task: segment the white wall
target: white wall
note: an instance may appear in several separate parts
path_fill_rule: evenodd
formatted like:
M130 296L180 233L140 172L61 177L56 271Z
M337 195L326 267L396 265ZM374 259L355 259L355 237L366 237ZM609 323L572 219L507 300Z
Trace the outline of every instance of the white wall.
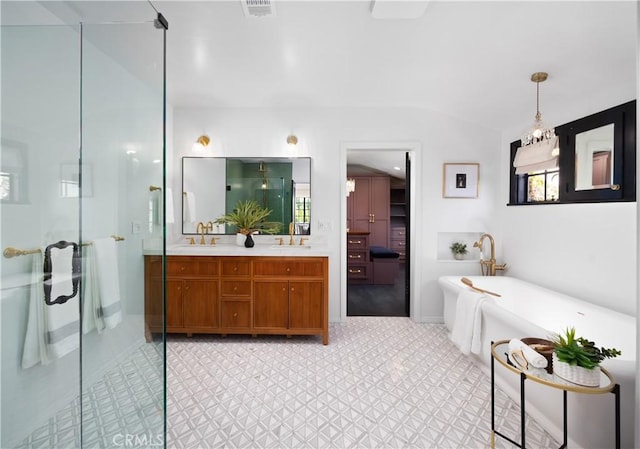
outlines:
M421 284L414 298L418 303L416 320L442 321L442 295L437 285L437 277L443 274L478 274L480 269L476 264L437 261L438 232L499 232L496 217L500 163L496 155L499 151L500 133L429 111L408 108L390 109L362 108L344 109L213 109L175 108L174 151L172 165L179 168L182 156L192 156L192 142L205 131L213 139L207 150L210 156L235 157L282 157L290 154L285 141L287 135L293 132L300 138L296 156L312 156L312 243L326 245L330 253L330 321L339 321L341 308L340 285L340 271L343 267L340 246L341 202L346 200L341 193L339 158L341 144L348 142L382 142L414 141L423 144L417 169L421 181L421 191L415 192L417 229L422 245L414 250L422 265ZM480 193L478 199L442 199L442 166L443 162L480 162ZM173 191L180 191L180 173L174 169L172 180ZM317 220L330 222L331 230L318 231ZM179 227L173 226L173 240L181 239Z

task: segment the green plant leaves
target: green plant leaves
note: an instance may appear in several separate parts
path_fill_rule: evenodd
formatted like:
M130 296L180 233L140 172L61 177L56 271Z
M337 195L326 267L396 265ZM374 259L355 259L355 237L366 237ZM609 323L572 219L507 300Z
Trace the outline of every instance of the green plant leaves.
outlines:
M571 327L566 329L563 334L554 334L551 339L555 346L554 351L560 361L573 365L580 366L587 369L592 369L599 365L605 358L612 358L621 355L621 351L614 348L608 349L603 347L601 348L596 347L594 342L582 337L575 338L575 328Z

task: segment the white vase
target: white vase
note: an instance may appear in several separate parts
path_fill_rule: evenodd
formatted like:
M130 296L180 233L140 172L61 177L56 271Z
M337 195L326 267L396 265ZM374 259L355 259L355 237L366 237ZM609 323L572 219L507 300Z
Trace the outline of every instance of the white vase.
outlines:
M247 236L241 233L237 233L236 236L236 245L244 247L244 244Z
M601 372L599 365L592 369L587 369L579 366L566 363L559 360L555 352L553 354L553 373L559 377L572 383L584 386L593 387L598 387L600 384Z
M454 253L454 256L455 260L463 260L464 258L464 254L458 253Z

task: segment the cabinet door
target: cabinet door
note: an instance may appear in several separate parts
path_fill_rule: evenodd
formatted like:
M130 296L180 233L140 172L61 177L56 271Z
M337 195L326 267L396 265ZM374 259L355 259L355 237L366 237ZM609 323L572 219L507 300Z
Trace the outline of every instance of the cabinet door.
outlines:
M323 320L323 282L319 281L293 281L289 283L289 302L290 324L290 329L318 329L322 328Z
M354 177L356 183L355 187L355 191L350 194L353 196L353 227L349 229L357 230L369 231L369 224L371 220L370 202L371 180L367 177Z
M182 280L168 279L166 282L166 322L167 328L183 328L183 312L182 289Z
M370 234L369 239L369 245L374 246L378 246L389 247L389 230L390 198L390 186L388 177L373 177L371 180L370 205L370 209L372 217L369 227Z
M145 290L145 320L150 332L162 332L163 326L162 317L163 319L163 284L162 277L149 276L146 281Z
M218 285L218 281L202 280L183 280L183 323L185 327L214 328L219 327Z
M266 281L254 281L254 328L288 328L289 316L288 281L282 281L272 282Z
M237 301L231 300L226 300L221 303L221 328L242 329L249 329L251 326L251 302L244 300Z

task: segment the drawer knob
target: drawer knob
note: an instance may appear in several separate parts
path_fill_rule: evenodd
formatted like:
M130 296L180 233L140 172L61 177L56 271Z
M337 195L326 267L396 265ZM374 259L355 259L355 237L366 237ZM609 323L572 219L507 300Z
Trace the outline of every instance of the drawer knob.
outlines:
M236 316L238 315L236 311L233 315L233 317L238 317Z
M183 266L181 266L180 270L183 271L185 270L185 267Z
M362 272L362 270L360 269L349 269L349 273L352 274L357 274Z
M291 290L292 292L296 290L292 287Z
M238 287L236 286L232 289L235 291L237 291Z
M238 267L236 266L234 266L233 271L237 271L238 269Z
M189 290L189 286L187 286L186 285L185 290Z
M288 266L286 269L287 272L290 272L290 268Z
M349 258L352 259L360 259L361 257L361 255L351 255L350 253Z

